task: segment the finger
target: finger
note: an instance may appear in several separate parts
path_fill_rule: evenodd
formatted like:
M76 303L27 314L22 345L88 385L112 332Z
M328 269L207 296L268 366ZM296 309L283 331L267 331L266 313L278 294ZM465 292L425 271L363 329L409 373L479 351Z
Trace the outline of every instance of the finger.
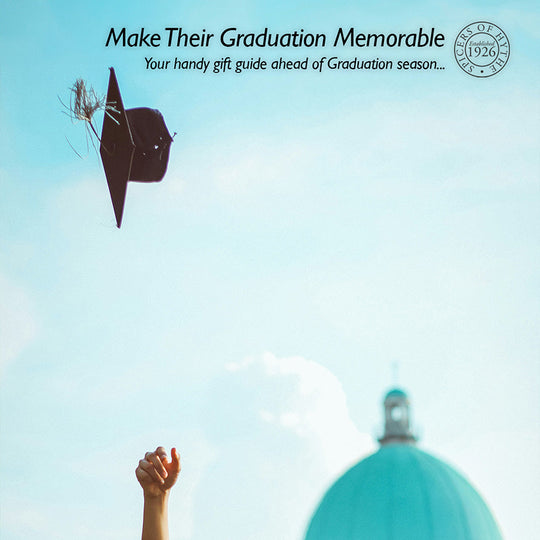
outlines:
M139 461L139 467L143 470L149 475L150 475L152 479L162 484L165 483L163 479L158 472L157 472L153 463L144 459Z
M160 458L163 463L168 463L169 460L168 459L167 453L164 447L161 446L156 449L155 454Z
M136 471L135 472L137 478L140 484L144 486L150 484L154 482L153 478L143 469L141 467L137 467Z
M151 462L154 466L156 470L161 477L166 478L168 474L161 460L155 453L151 452L147 452L145 456L145 460Z

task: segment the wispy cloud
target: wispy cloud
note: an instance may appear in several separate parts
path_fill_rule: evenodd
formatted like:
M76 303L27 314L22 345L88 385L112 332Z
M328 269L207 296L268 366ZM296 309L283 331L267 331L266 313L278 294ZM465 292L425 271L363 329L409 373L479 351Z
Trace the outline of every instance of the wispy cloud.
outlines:
M249 377L250 373L261 372L276 383L276 399L257 411L261 420L287 430L308 441L313 451L321 454L329 477L333 476L358 459L375 448L372 438L369 434L360 432L354 424L350 416L343 387L338 379L330 370L318 363L299 356L280 358L268 352L259 357L248 358L242 362L228 364L227 369ZM294 382L285 395L280 388L281 381L292 378Z

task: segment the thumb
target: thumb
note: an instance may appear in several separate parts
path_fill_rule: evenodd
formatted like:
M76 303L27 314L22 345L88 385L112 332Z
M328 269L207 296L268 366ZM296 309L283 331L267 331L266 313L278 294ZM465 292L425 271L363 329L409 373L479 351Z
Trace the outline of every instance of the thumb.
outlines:
M181 468L180 461L180 456L176 448L173 447L171 451L172 461L172 467L174 471L180 472Z

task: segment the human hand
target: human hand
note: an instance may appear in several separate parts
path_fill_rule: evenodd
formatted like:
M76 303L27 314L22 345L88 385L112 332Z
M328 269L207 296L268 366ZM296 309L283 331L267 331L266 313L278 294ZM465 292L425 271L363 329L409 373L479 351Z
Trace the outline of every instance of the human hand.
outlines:
M156 497L162 495L167 494L172 487L176 482L181 469L180 462L180 457L175 447L171 449L171 459L169 459L165 450L163 447L159 447L153 452L147 452L144 458L140 460L135 472L138 480L144 492L145 497Z

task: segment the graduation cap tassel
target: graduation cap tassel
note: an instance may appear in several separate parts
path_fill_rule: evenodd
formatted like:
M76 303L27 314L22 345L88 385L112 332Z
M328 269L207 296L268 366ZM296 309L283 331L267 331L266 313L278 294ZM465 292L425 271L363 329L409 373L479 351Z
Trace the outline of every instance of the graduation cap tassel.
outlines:
M103 110L106 115L115 110L113 104L107 104L104 96L99 96L96 92L93 87L87 85L85 81L79 78L75 82L70 89L70 98L69 105L65 104L59 96L58 99L65 109L64 113L68 115L72 121L81 121L85 122L86 128L89 132L92 145L97 149L94 143L94 137L101 145L101 139L93 123L94 116L97 111ZM83 157L75 149L68 139L70 146L79 157Z

